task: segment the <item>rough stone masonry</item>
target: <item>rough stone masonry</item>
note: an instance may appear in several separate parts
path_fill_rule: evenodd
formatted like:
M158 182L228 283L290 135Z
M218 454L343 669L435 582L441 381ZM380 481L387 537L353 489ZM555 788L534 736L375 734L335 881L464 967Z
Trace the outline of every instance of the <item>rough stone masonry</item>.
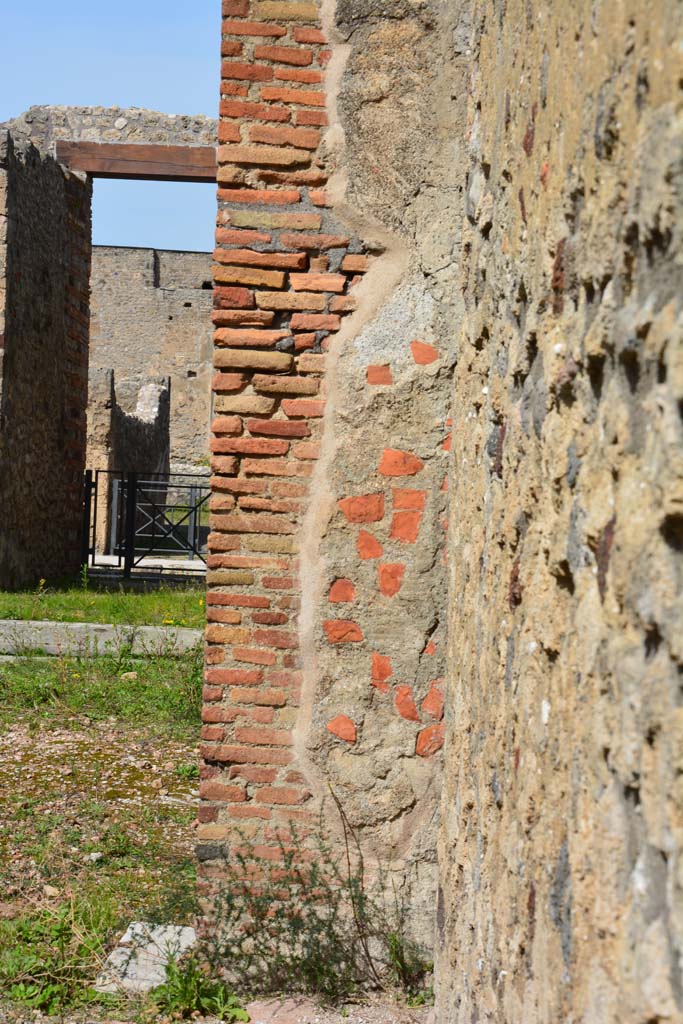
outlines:
M435 923L437 1019L442 1022L656 1022L683 1020L682 782L683 394L681 328L681 227L683 223L683 6L663 0L582 0L571 6L527 0L340 0L317 5L299 0L224 0L216 283L214 490L209 582L200 854L207 906L238 826L268 858L291 821L313 828L325 785L332 783L368 849L400 886L415 934L427 940Z

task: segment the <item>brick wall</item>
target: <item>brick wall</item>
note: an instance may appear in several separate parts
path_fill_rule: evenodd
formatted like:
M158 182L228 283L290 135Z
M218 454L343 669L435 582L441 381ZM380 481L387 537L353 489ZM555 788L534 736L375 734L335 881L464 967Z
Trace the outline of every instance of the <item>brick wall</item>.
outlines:
M314 3L225 0L223 25L215 284L213 472L199 853L205 896L221 878L221 858L246 834L261 856L279 857L277 838L291 823L315 822L331 783L361 839L369 864L383 862L396 889L411 905L413 932L429 943L435 887L435 832L443 707L441 682L444 652L439 620L443 599L443 485L447 455L447 384L451 362L429 326L428 310L416 327L422 299L409 288L395 298L390 323L373 323L371 305L358 289L366 270L382 279L381 246L364 247L332 202L328 181L334 161L323 139L328 101L324 74L330 54ZM371 321L361 343L341 325L359 304L354 322ZM324 808L324 834L334 837L338 824L336 810Z
M4 343L0 405L0 586L32 585L40 578L55 579L79 570L82 484L85 456L88 349L90 244L90 185L82 179L66 173L56 162L29 145L16 148L8 137L2 169L6 194L6 234L4 250L6 281Z

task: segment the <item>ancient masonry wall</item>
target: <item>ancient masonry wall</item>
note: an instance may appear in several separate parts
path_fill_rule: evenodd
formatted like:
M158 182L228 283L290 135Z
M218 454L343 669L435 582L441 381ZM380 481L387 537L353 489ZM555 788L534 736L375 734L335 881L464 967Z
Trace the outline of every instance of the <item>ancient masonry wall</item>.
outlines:
M336 198L335 155L324 136L332 78L324 79L330 55L316 4L289 0L224 0L217 246L215 254L215 355L211 522L199 858L207 908L225 870L222 858L247 838L256 854L276 861L290 825L312 831L330 783L362 840L368 862L379 862L405 898L413 932L429 944L435 888L435 835L440 751L443 741L443 536L444 478L448 446L448 359L432 329L431 307L418 282L408 282L383 321L375 319L372 295L391 292L400 258L381 254L385 243L365 227L363 244ZM324 833L333 840L339 825L336 810L325 806ZM355 343L362 322L368 331Z
M113 369L120 395L124 381L136 392L149 380L163 376L171 378L170 463L172 472L206 471L211 409L213 284L210 254L102 246L94 246L91 279L90 374L92 383L100 370ZM168 436L162 448L147 466L139 466L145 471L167 454ZM92 463L89 438L88 462ZM127 465L114 468L131 469Z
M668 0L501 4L480 0L460 6L454 38L468 58L467 88L462 90L457 193L465 198L456 295L463 297L454 390L447 745L440 856L437 1020L452 1022L679 1022L683 1015L683 269L683 7Z
M6 278L0 407L0 587L32 585L41 577L54 579L79 571L82 483L85 458L88 347L90 244L90 185L80 177L65 173L61 167L29 145L14 146L12 138L5 133L0 174L4 184L6 217L0 266L4 261Z
M44 153L50 153L57 140L102 143L131 143L173 145L214 145L216 137L216 120L202 115L174 115L139 108L58 106L43 105L33 107L0 127L9 128L18 144L31 143Z

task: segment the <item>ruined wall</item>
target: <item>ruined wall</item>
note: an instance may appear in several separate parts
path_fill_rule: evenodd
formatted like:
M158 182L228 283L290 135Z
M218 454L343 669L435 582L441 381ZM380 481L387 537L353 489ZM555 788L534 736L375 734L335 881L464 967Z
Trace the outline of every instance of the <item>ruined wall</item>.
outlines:
M683 480L683 272L683 7L667 0L549 4L479 2L462 5L461 33L469 60L460 184L466 201L457 288L463 295L453 407L447 756L441 844L442 888L439 905L438 1020L451 1022L609 1021L639 1024L683 1020L682 744Z
M100 143L141 143L167 145L214 145L216 137L216 120L202 115L183 115L167 114L140 108L100 107L79 107L43 105L34 107L0 126L10 129L18 143L31 143L43 152L51 152L55 141L78 141Z
M125 379L136 392L150 379L167 375L171 380L171 410L170 465L173 472L194 472L206 468L211 408L212 344L211 312L213 308L211 254L164 251L150 249L94 246L92 263L90 356L91 378L101 369L113 369L120 388ZM163 449L153 461L168 453ZM136 468L117 464L116 469Z
M312 821L326 782L333 783L372 856L381 853L412 908L411 926L425 940L436 917L437 1021L680 1021L682 1014L681 953L681 529L681 4L584 0L570 9L558 3L338 0L337 4L224 0L217 298L214 488L200 834L205 892L221 877L220 855L242 823L262 854L275 858L283 824ZM447 707L438 900L434 898L435 790L440 787L442 673ZM447 598L440 534L449 519ZM300 129L331 121L325 140Z
M448 453L449 350L435 329L434 301L425 292L416 266L383 313L376 313L405 270L405 254L381 226L347 208L333 173L340 165L340 146L323 135L340 71L332 66L315 4L228 1L224 4L222 96L219 130L219 207L215 272L217 311L212 523L209 582L200 856L205 886L221 876L221 855L246 832L260 853L273 859L281 855L277 842L290 822L312 827L331 784L362 843L367 860L404 899L411 931L427 944L432 940L439 763L443 736L444 482ZM337 812L327 806L323 834L334 837L339 827Z
M0 586L32 585L40 578L54 579L79 571L82 487L85 454L88 353L88 285L90 265L90 185L77 176L68 174L51 158L41 155L33 146L15 146L10 136L3 150L2 176L5 184L6 238L1 261L5 263L6 284L0 404Z

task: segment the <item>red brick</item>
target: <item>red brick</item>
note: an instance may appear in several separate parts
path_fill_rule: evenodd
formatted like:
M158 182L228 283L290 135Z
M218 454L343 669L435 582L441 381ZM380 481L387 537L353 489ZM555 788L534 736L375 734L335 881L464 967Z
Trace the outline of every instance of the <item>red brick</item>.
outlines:
M221 100L219 109L221 117L280 122L287 122L291 120L291 110L286 107L258 103L245 100ZM223 190L219 190L218 194L220 199Z
M367 531L360 530L357 540L357 549L359 557L364 560L377 558L381 557L383 553L383 549L380 543Z
M394 692L394 704L399 714L404 718L411 721L418 721L420 720L418 711L414 701L412 689L409 685L398 685Z
M321 447L320 442L303 442L292 447L291 452L294 458L305 460L315 460L320 457Z
M218 127L218 141L221 143L238 143L241 139L241 134L239 126L234 124L228 123L224 121L220 121Z
M287 34L287 30L280 26L260 22L246 21L224 21L222 27L222 31L224 35L246 35L255 37L259 36L280 37Z
M210 669L205 672L205 680L213 684L225 686L226 685L259 686L263 681L263 674L262 670L227 669Z
M212 381L212 390L219 393L224 392L230 392L239 390L245 385L246 379L244 375L239 373L219 373L214 374Z
M361 254L347 254L342 261L341 269L346 272L355 273L362 273L366 272L369 266L369 258Z
M302 249L319 251L328 249L346 247L349 243L349 238L345 236L322 234L311 234L310 233L284 233L280 236L282 245L288 248Z
M271 235L249 229L239 229L219 227L216 232L216 242L220 244L245 246L255 244L268 244L271 240ZM218 293L228 292L233 290L225 287L219 287L214 289L214 296ZM249 295L254 294L249 291ZM219 198L221 190L219 190Z
M232 701L239 704L252 704L270 707L284 707L288 702L287 696L282 690L270 689L251 689L235 687L230 692L230 696Z
M299 672L284 672L280 670L272 670L266 673L266 677L269 684L276 686L291 687L299 687L303 682L303 674Z
M234 610L214 608L209 608L207 611L207 621L213 623L240 625L242 617L241 613ZM209 555L208 563L210 568L223 567L219 558L215 561Z
M310 28L296 27L294 30L294 38L296 42L311 44L325 44L327 40L323 32L316 28Z
M392 449L385 449L382 456L379 467L379 471L382 475L389 476L400 476L415 475L423 469L424 464L419 458L412 454L404 451Z
M372 685L384 693L388 692L389 688L387 681L393 674L391 660L387 657L373 652L371 674Z
M333 204L330 194L324 190L318 189L309 190L309 197L314 204L315 205L325 207L331 207Z
M255 798L257 802L262 803L292 805L297 805L306 802L310 797L310 792L298 788L286 787L263 787L256 792Z
M284 103L304 106L325 107L326 103L326 96L324 92L274 87L264 87L261 91L261 99L265 101L278 101ZM272 78L272 69L268 69L271 71ZM225 75L222 77L229 77Z
M443 745L445 736L445 725L442 723L436 725L430 726L420 731L417 738L416 745L416 755L423 757L428 757L440 750Z
M242 422L239 416L218 416L212 421L211 428L212 432L216 434L236 435L242 433Z
M213 456L210 461L210 465L212 472L218 474L233 475L237 472L238 464L238 459L230 457Z
M213 726L209 725L207 726L202 726L200 733L201 739L209 741L219 741L223 739L225 735L225 729L220 726Z
M269 665L274 665L277 659L276 653L270 651L239 647L234 647L232 653L235 660L252 664Z
M342 274L324 273L290 274L290 283L295 291L312 291L342 293L346 285L346 278Z
M261 808L253 806L238 806L229 808L228 814L231 818L254 818L269 819L271 815L270 809L266 808Z
M293 743L292 733L288 730L267 729L255 728L243 726L236 726L234 733L235 739L238 743L252 743L257 745L280 746L291 746Z
M326 727L329 732L348 743L355 744L357 737L357 731L355 723L345 715L337 715L334 719L327 723Z
M246 97L250 88L246 85L233 81L221 81L220 88L220 95L223 96L227 95L232 96Z
M429 691L422 703L422 711L434 720L439 721L443 718L444 708L444 702L443 679L436 679L431 682Z
M273 77L273 68L267 65L260 65L251 63L232 61L223 61L221 71L221 75L224 80L257 81L270 81Z
M328 118L325 110L312 110L305 109L296 111L295 118L296 125L305 125L326 126L328 123Z
M356 591L354 585L350 580L344 578L340 578L335 580L330 589L328 599L332 603L344 603L353 601L356 597Z
M414 361L419 365L427 365L436 361L439 357L438 351L434 346L415 339L411 344L411 349Z
M254 55L255 59L300 66L310 65L312 63L313 55L312 51L296 46L259 45L254 48Z
M250 0L222 0L222 14L223 18L228 18L232 17L241 18L246 17L248 13L250 4Z
M281 455L286 454L289 448L289 442L273 439L259 439L242 437L240 438L224 438L212 443L211 450L223 453L234 453L256 455ZM214 427L214 432L218 432Z
M307 463L298 463L294 464L283 459L272 458L268 459L259 459L245 458L242 463L243 473L284 477L301 476L310 476L313 468Z
M311 128L298 128L264 125L253 125L249 131L249 137L251 142L271 144L277 146L282 145L293 146L306 149L315 150L319 144L319 130Z
M266 488L266 482L258 480L250 480L221 477L216 477L211 479L211 485L213 489L219 489L228 491L239 494L248 493L263 493Z
M282 409L288 417L319 418L323 416L325 403L320 400L298 399L286 399L282 401Z
M229 778L243 778L250 782L262 784L268 784L276 780L278 772L277 769L272 769L242 765L232 767L229 771Z
M307 423L299 422L293 422L285 420L268 420L250 419L246 421L246 428L252 434L258 434L282 436L287 437L306 437L310 435L310 429Z
M275 80L289 82L293 81L311 85L323 83L325 77L323 72L307 68L276 68L274 76Z
M289 750L267 747L232 745L224 745L215 747L203 748L200 752L206 760L230 763L263 764L273 764L286 765L291 763L293 755Z
M284 631L263 629L254 630L253 638L255 643L279 649L298 649L298 638L296 634Z
M272 626L279 625L285 625L289 620L289 616L282 612L253 612L251 618L253 622L260 625L268 625Z
M394 513L392 520L390 538L396 540L405 541L409 543L415 543L418 537L420 525L422 517L422 512L416 511L399 511Z
M263 514L242 514L237 512L224 515L210 516L210 523L212 528L227 532L281 535L289 535L295 532L295 526L283 517Z
M393 380L390 366L386 364L382 365L374 365L368 366L366 375L367 383L371 385L391 385Z
M322 623L329 643L353 643L362 642L364 638L361 630L357 623L349 620L328 620Z
M336 314L326 314L296 313L291 318L290 325L292 330L322 330L335 331L339 329L341 322L340 317Z
M394 488L392 493L393 497L393 505L394 509L409 510L423 510L426 504L427 492L423 490L402 489Z
M295 579L291 576L280 577L274 576L262 577L262 584L266 589L285 590L290 590L294 588L295 584Z
M300 202L301 195L299 190L289 190L236 188L234 189L222 189L220 198L226 202L237 203L275 205L290 205ZM252 256L260 256L264 258L277 255L252 252ZM277 266L276 262L268 265ZM282 264L283 266L292 264Z
M204 685L202 689L203 702L214 702L222 700L223 695L223 691L222 687L212 687Z
M383 493L379 493L345 498L338 502L339 507L349 523L368 523L380 521L384 517L385 501Z
M395 596L400 590L402 585L405 572L405 565L396 563L394 564L385 564L379 565L378 570L379 589L382 594L389 597Z

